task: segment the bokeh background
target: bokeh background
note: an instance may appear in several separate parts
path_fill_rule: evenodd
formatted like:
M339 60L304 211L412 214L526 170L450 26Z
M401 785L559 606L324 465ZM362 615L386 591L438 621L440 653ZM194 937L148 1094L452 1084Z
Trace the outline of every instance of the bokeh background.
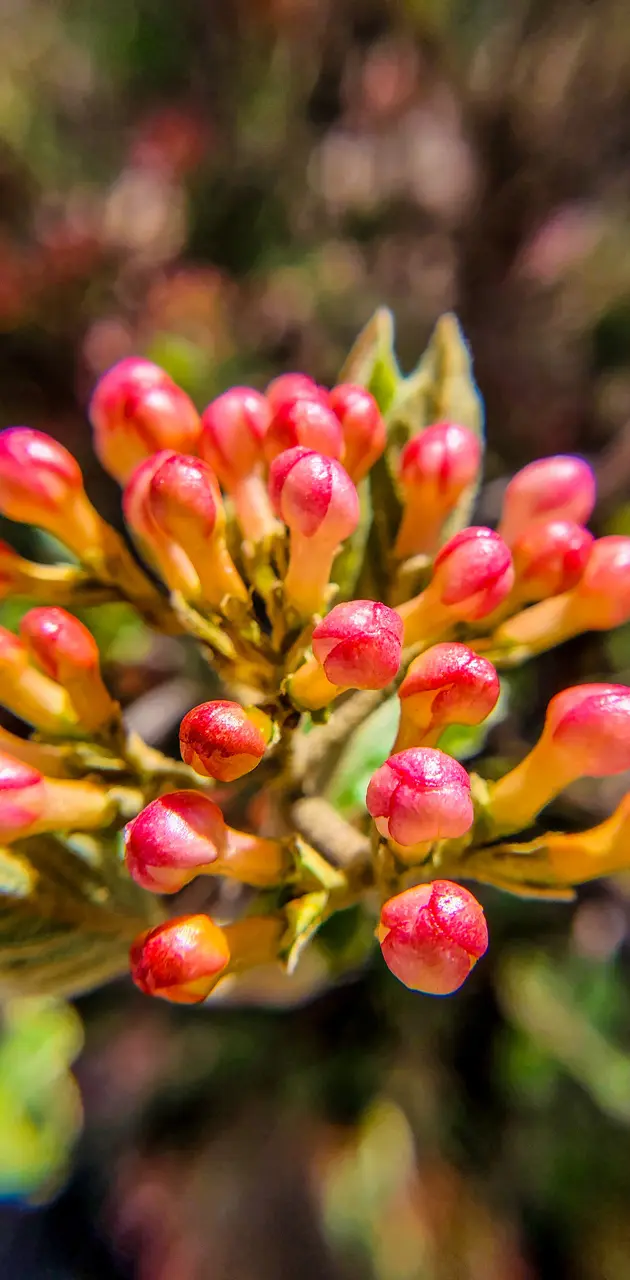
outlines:
M97 375L123 355L143 352L166 366L202 405L232 382L262 384L283 369L300 369L331 384L357 332L379 303L394 310L402 367L415 364L441 311L456 310L473 348L476 376L487 407L488 462L478 519L493 520L505 481L519 465L542 453L576 450L594 462L599 484L596 532L630 532L630 14L623 0L177 0L1 0L3 35L0 80L0 408L3 425L21 421L51 432L78 453L99 509L119 522L119 494L92 457L84 406ZM630 1273L630 880L622 878L581 891L575 905L523 901L484 891L492 949L460 994L443 1002L405 992L375 959L314 996L307 975L294 1007L269 1006L269 992L204 1011L179 1010L144 999L124 980L68 1006L13 1003L3 1013L0 1040L0 1272L8 1280L474 1280L626 1280ZM109 610L96 623L110 678L138 727L155 743L172 746L178 719L197 697L203 675L174 642L153 640L123 611ZM519 754L538 731L547 697L569 681L630 676L630 632L572 642L511 681L507 714L485 744L489 758ZM552 814L556 825L587 826L611 810L629 780L576 785ZM349 951L339 926L323 939L331 954ZM40 537L22 533L22 547L44 557L51 550Z

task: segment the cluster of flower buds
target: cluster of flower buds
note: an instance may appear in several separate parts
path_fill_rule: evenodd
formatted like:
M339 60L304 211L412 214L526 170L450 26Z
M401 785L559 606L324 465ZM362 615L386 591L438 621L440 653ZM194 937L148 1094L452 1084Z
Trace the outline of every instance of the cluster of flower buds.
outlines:
M0 841L16 846L43 833L87 833L104 843L124 827L124 865L144 902L149 892L168 903L199 876L213 876L222 915L178 914L145 930L131 948L131 974L141 991L185 1004L203 1001L224 981L253 966L292 965L305 940L335 910L381 898L377 935L387 967L410 989L442 996L459 988L489 944L483 909L457 877L492 881L487 868L506 835L525 831L572 780L630 769L630 689L614 684L581 685L552 697L540 738L521 762L494 782L485 782L444 751L450 725L476 729L497 709L500 687L496 666L522 660L583 631L608 628L630 619L630 537L594 537L585 526L596 500L592 470L581 458L551 457L526 467L508 484L498 529L463 525L480 481L482 441L474 425L444 418L402 438L404 395L384 411L368 388L348 379L329 391L302 373L283 374L262 391L240 385L225 391L201 412L162 369L144 359L126 359L103 375L89 406L98 458L121 485L124 518L150 577L89 502L77 462L56 440L22 426L0 432L0 514L50 532L76 555L80 566L36 566L0 544L0 595L26 595L29 604L16 634L0 627L1 704L36 731L30 740L0 729ZM119 706L103 681L96 642L71 610L92 594L133 602L151 625L194 636L223 681L225 695L191 708L180 723L181 762L168 761L127 731ZM627 798L610 819L584 833L544 835L544 884L562 886L627 865ZM317 791L352 754L353 736L363 719L387 699L399 715L395 743L385 742L360 815L340 815ZM513 883L539 864L520 854ZM216 879L233 882L224 898Z

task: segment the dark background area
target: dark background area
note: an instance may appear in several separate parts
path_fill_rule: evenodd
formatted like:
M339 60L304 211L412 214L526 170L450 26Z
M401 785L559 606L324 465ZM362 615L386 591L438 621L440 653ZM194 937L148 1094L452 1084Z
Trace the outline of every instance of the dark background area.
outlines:
M2 426L21 421L51 432L78 454L98 508L119 523L119 493L92 458L85 406L97 375L125 354L144 353L169 369L200 405L235 381L260 385L282 369L299 369L332 384L355 335L380 303L394 310L401 365L415 365L440 312L455 309L471 344L487 411L488 461L479 520L495 518L503 480L530 458L556 451L579 451L594 463L599 485L596 532L630 532L630 13L625 0L303 0L5 0L0 81L0 399ZM144 999L124 980L77 1002L86 1040L75 1067L84 1110L83 1133L68 1160L79 1111L62 1090L64 1120L39 1168L25 1170L28 1133L8 1140L20 1070L0 1059L0 1180L7 1198L0 1212L0 1274L14 1280L488 1280L626 1280L630 1272L630 880L623 878L584 889L575 905L521 901L485 891L492 949L460 994L442 1002L400 988L379 961L324 992L307 970L296 1008L267 990L203 1011L178 1010ZM489 739L489 753L516 755L537 732L548 696L567 683L630 673L630 632L565 645L514 679L509 714ZM168 743L196 680L171 642L142 644L112 619L102 640L116 686L155 742ZM575 786L554 816L585 827L611 810L628 778ZM52 1076L46 1028L35 1032L43 1080ZM41 1123L61 1105L51 1088L43 1091ZM69 1045L79 1034L72 1010L61 1010Z

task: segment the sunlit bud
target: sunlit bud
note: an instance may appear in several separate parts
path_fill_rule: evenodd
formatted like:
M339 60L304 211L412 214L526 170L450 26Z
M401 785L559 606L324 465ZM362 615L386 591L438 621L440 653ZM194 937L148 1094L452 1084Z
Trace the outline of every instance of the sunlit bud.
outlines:
M182 790L165 795L151 802L125 829L125 857L130 874L143 888L162 893L175 893L200 874L223 875L260 887L278 883L287 869L287 856L281 844L226 827L220 808L208 797L192 790Z
M27 427L10 427L0 433L0 513L16 521L32 524L52 534L83 559L86 552L100 546L102 522L87 498L79 465L69 451L48 435Z
M273 725L266 715L256 708L245 709L234 701L216 700L199 705L187 713L180 725L180 747L183 760L202 776L230 782L251 771L262 758L272 734Z
M465 645L454 642L445 642L431 647L414 659L398 692L400 701L400 723L394 751L400 751L409 747L434 746L445 727L452 724L471 725L479 724L491 713L497 702L500 690L499 678L493 665L486 659L476 654Z
M6 843L18 838L45 832L68 830L89 830L109 825L115 814L115 805L105 789L88 782L45 777L29 764L0 752L0 840Z
M574 587L581 577L588 562L594 541L593 535L584 527L571 520L558 519L546 521L539 520L527 526L515 539L512 550L516 579L513 595L522 600L535 601L557 595Z
M17 716L38 729L53 734L60 734L73 731L77 724L76 716L68 692L47 676L30 665L28 651L22 640L6 629L0 626L0 702Z
M266 459L270 463L282 452L301 446L315 451L328 457L339 459L343 451L343 435L340 421L330 407L319 398L301 398L291 402L286 402L276 409L271 419L263 444Z
M387 437L386 425L375 399L365 387L352 384L339 384L329 392L330 404L342 426L344 446L343 458L344 466L355 483L359 482L369 471L374 463L383 453Z
M68 773L68 765L67 756L72 749L69 744L59 745L54 745L31 739L22 738L0 726L0 752L21 761L49 777L66 777Z
M594 475L589 465L581 458L565 455L557 455L534 461L515 474L506 488L499 531L510 546L532 521L540 519L566 519L582 524L587 522L595 505L596 487Z
M414 748L393 754L375 773L368 786L366 804L380 834L404 846L462 836L472 824L473 816L469 776L461 764L440 750L428 748Z
M130 950L131 975L136 986L147 995L158 996L173 1002L190 1004L199 1003L206 999L217 980L226 969L230 960L229 945L224 931L207 916L201 914L180 916L165 922L145 932L136 939Z
M403 517L396 544L396 555L401 558L421 553L433 554L438 544L441 529L462 494L477 478L481 461L481 442L471 430L455 423L441 422L432 425L412 438L403 449L400 460L400 481L404 497Z
M97 383L88 410L93 429L95 451L104 468L122 484L126 483L135 467L145 458L163 449L189 452L195 449L200 432L199 415L188 395L158 366L145 359L131 357L118 362Z
M55 607L38 607L26 612L20 624L20 636L34 660L45 674L64 687L69 696L77 718L86 729L95 730L117 718L117 706L111 698L102 680L98 647L91 633L77 618L63 609Z
M402 646L402 621L398 613L382 603L366 600L357 600L338 605L314 628L312 639L313 659L303 664L287 683L291 697L301 707L311 709L324 706L343 689L382 689L394 679L400 666Z
M630 620L630 538L619 535L611 535L595 540L583 573L575 587L555 597L541 601L515 615L497 629L494 637L499 647L524 647L528 655L553 647L574 636L590 630L606 630Z
M585 831L570 833L548 832L543 840L545 862L551 872L554 884L574 885L630 869L630 794L626 794L612 815L596 826Z
M354 532L359 520L360 510L356 488L344 469L337 461L305 448L298 447L280 454L270 466L269 491L274 509L291 530L290 560L285 581L285 598L301 615L307 618L321 611L325 603L332 564L340 543Z
M202 434L199 446L200 455L212 466L223 487L232 496L239 522L245 536L254 542L275 531L276 526L263 477L263 442L270 421L271 411L266 398L252 388L234 387L215 399L206 409L202 417Z
M492 786L489 813L493 823L500 830L516 830L527 825L548 802L570 783L583 776L600 777L615 774L630 768L630 689L622 685L606 684L585 684L564 690L550 700L541 737L521 763Z
M378 934L384 960L393 974L408 988L434 995L448 995L459 988L488 946L488 930L483 910L480 904L468 890L450 881L439 880L409 889L388 900L382 908Z
M319 386L313 379L302 373L286 373L275 378L268 386L266 392L266 398L272 413L286 405L290 405L301 399L320 399L324 404L328 404L328 394L325 388Z
M405 645L443 636L456 621L475 622L489 614L506 598L513 586L514 572L510 550L501 537L490 529L483 527L467 527L451 538L440 550L434 562L432 579L425 591L399 608L405 624Z

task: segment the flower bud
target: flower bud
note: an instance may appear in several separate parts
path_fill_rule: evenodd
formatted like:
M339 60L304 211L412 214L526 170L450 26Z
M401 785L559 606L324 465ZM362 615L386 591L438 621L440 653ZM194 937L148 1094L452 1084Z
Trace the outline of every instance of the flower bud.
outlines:
M100 658L97 644L90 632L80 621L64 609L53 607L38 607L26 612L20 624L20 635L27 649L44 673L66 689L78 720L87 730L96 730L116 718L117 708L103 684L100 671Z
M312 379L303 373L287 373L278 376L268 386L266 392L266 398L272 414L286 405L290 405L301 399L313 400L318 398L323 404L328 404L328 393Z
M543 521L536 521L526 527L515 539L512 550L516 579L514 594L521 600L534 601L557 595L574 587L580 579L587 565L594 542L593 534L572 520L556 519Z
M199 1003L206 999L217 980L226 969L230 960L229 946L225 933L207 915L181 915L140 934L130 949L131 976L136 986L147 995L158 996L173 1002L190 1004Z
M343 467L337 461L300 446L280 454L270 466L269 491L275 511L285 521L291 532L290 560L285 582L286 601L307 618L320 611L325 603L332 564L340 542L351 535L357 526L360 513L357 491Z
M430 426L412 438L403 449L400 460L400 481L404 496L404 513L396 544L396 555L401 558L420 553L433 554L438 544L441 529L463 492L476 480L481 462L481 441L470 429L451 422L440 422Z
M499 532L510 547L532 521L540 519L566 519L582 524L587 522L595 505L596 493L595 477L589 465L579 457L556 455L532 462L515 474L506 488Z
M462 765L442 751L428 748L415 748L393 754L375 773L368 786L366 804L380 834L405 847L419 843L460 837L471 827L473 816L469 777Z
M499 535L486 527L467 527L451 538L440 550L434 562L432 579L425 591L399 608L405 623L405 645L410 645L422 640L436 638L448 631L456 621L475 622L489 614L506 598L513 586L514 572L510 550Z
M106 789L82 780L66 780L45 777L31 765L2 752L0 756L0 841L7 843L16 839L44 832L94 829L109 825L115 814L115 806Z
M226 826L221 810L207 795L191 790L181 790L160 797L149 803L125 829L125 857L130 876L145 889L164 894L177 892L198 875L223 875L256 887L267 887L279 883L289 870L288 855L280 842L257 837Z
M199 446L199 453L213 468L224 488L233 498L238 519L246 538L256 541L274 532L276 526L262 474L264 458L263 443L269 425L271 414L267 400L255 390L245 387L235 387L225 392L209 405L202 416L202 434Z
M315 451L328 457L340 459L343 449L343 434L339 419L328 405L318 398L301 398L291 402L285 402L276 409L270 422L263 444L266 459L270 464L279 454L299 446Z
M500 830L516 830L527 825L547 803L570 783L583 776L600 777L615 774L630 768L630 689L622 685L604 684L587 684L563 690L550 701L541 737L522 762L492 786L489 813L496 828Z
M482 907L468 890L449 881L439 880L406 890L387 901L382 908L378 935L384 960L393 974L408 988L434 995L448 995L459 988L488 946L488 931Z
M180 744L182 759L200 775L226 782L231 782L251 771L262 758L272 734L272 724L268 717L256 708L246 710L234 701L216 700L196 706L183 718L180 728Z
M53 734L72 733L76 727L76 716L68 693L55 682L29 665L27 648L21 640L7 629L0 627L0 702L14 714L41 731Z
M399 690L401 717L394 752L410 747L433 746L444 729L450 724L473 725L479 724L491 713L497 702L500 690L499 678L493 665L486 659L476 654L465 645L454 642L446 642L431 647L414 659Z
M387 434L385 423L375 399L365 387L352 384L338 384L329 394L331 407L341 423L344 443L343 459L345 469L356 484L366 475L385 449Z
M7 842L28 831L41 815L45 805L45 790L44 781L40 772L29 765L10 756L0 752L0 840Z
M15 521L32 524L52 534L83 559L85 552L99 545L101 537L101 520L87 498L79 465L69 451L50 436L28 427L10 427L0 433L0 513Z
M368 600L357 600L338 605L315 627L312 637L313 659L303 664L288 682L288 691L298 707L312 709L324 706L344 689L383 689L394 679L400 666L402 646L402 621L397 613L384 604Z
M145 359L132 357L120 361L101 377L94 390L89 409L89 416L93 427L95 451L104 468L121 484L125 484L136 466L145 458L163 449L187 452L195 448L200 432L199 416L191 400L160 367Z

